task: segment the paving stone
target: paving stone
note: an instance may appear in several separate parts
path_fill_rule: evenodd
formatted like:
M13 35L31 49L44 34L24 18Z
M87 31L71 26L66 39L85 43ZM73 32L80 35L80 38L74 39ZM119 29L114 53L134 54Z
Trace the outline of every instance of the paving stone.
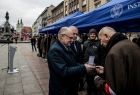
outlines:
M12 84L21 83L21 76L20 75L18 76L12 76L7 78L6 84Z
M23 78L30 77L34 77L33 73L32 72L24 73L22 71L21 76Z
M7 78L9 78L20 77L21 76L19 72L14 74L9 74L5 73L7 74Z
M24 77L26 78L22 78L22 83L23 85L34 84L38 84L37 80L33 77Z
M24 95L24 94L20 92L18 93L8 93L10 94L7 93L3 95Z
M42 93L42 91L40 87L38 85L34 84L28 84L30 85L25 85L23 86L24 92L25 95L27 94L36 93Z
M10 94L21 93L23 92L22 85L21 83L15 83L17 84L7 85L5 87L4 94L6 95Z
M49 91L48 87L49 88L47 84L43 84L41 85L40 85L43 91L44 92L48 92Z
M38 79L48 79L48 74L43 72L40 72L36 73L37 80Z
M23 73L27 73L32 72L29 67L22 67L21 69L20 67L20 72Z
M45 95L42 93L31 93L29 94L23 94L26 95Z
M1 89L0 87L0 95L3 95L4 89L3 88Z
M37 56L37 52L32 52L31 48L30 43L23 43L19 44L9 44L12 45L17 46L17 50L15 54L13 65L18 69L19 69L19 72L14 74L8 74L6 69L2 70L1 69L6 68L7 68L8 62L7 58L8 58L8 49L7 45L3 46L2 48L0 47L0 82L0 95L48 95L48 90L49 78L49 74L48 65L42 58ZM79 92L79 95L86 95L85 91L81 92ZM0 45L1 47L1 43Z
M0 80L0 89L3 89L5 85L6 79L2 78ZM0 93L0 95L1 95L1 94Z

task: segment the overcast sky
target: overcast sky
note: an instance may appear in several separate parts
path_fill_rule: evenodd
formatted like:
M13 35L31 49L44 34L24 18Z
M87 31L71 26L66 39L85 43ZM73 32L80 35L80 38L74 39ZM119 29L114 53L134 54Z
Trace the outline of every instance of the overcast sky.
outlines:
M24 26L32 26L33 23L41 13L44 9L52 4L56 6L57 5L62 1L64 0L0 0L0 25L2 25L5 21L5 15L7 10L9 13L10 18L9 19L10 24L12 24L15 28L17 27L15 27L18 19L22 19L23 21Z

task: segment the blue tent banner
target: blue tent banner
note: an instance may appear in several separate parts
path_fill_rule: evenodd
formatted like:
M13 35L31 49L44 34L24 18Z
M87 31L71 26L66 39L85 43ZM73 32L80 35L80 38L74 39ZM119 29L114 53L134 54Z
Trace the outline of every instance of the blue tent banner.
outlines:
M43 29L42 28L42 32L44 32L48 31L53 32L55 30L57 30L64 26L68 26L72 25L78 27L79 30L82 31L87 31L87 29L94 28L100 29L101 27L106 26L111 26L122 31L127 32L131 32L129 31L136 32L140 32L140 1L138 0L111 0L111 1L106 4L105 4L100 7L99 7L92 11L88 12L87 13L78 15L72 16L64 20L59 22L59 21Z
M100 27L108 25L121 28L123 25L125 28L134 27L135 25L135 28L139 26L140 28L140 1L136 0L113 0L111 1L107 4L104 5L99 8L98 8L95 10L88 13L84 14L80 16L74 17L70 19L69 20L70 25L72 25L76 26L80 29L87 29L89 27ZM140 32L140 29L136 30Z

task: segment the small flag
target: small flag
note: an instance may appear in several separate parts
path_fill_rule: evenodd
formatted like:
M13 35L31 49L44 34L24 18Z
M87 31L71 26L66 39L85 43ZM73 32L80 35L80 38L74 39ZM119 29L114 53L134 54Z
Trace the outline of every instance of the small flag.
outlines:
M106 82L105 87L105 92L109 95L116 95L116 94Z

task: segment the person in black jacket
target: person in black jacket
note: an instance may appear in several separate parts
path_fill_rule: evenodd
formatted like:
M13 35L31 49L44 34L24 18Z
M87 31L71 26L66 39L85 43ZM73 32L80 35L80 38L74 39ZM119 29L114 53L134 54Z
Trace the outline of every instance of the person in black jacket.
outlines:
M39 55L37 56L42 57L42 52L41 45L42 35L39 35L38 39L37 40L37 46L38 50L39 54L38 52Z
M70 46L74 53L75 53L77 62L82 64L83 62L83 55L82 46L80 42L78 41L77 40L78 34L78 30L75 26L71 26L69 27L70 29L73 33L73 40L74 40L71 44L71 46Z
M31 39L31 41L32 51L37 51L36 46L36 39L34 35Z
M75 53L76 57L76 61L79 63L83 64L84 63L83 60L83 55L82 44L77 40L78 36L78 31L77 27L73 26L68 27L70 28L73 33L73 38L74 36L73 40L74 40L71 44L71 46L70 46L74 53ZM82 77L79 82L79 90L84 90L84 80Z
M85 41L83 45L84 53L84 62L88 62L90 56L94 56L95 58L94 62L92 63L95 63L97 66L97 62L96 58L98 54L99 40L97 38L97 31L96 30L92 28L92 29L89 30L88 36L88 40ZM97 95L97 90L95 85L94 84L94 79L95 73L92 75L88 75L86 76L87 88L87 94L90 95Z
M70 45L73 41L73 32L67 27L62 27L58 33L58 40L55 41L51 46L47 55L49 70L50 75L49 84L49 95L78 95L78 87L79 79L87 73L89 74L93 71L94 67L88 64L81 64L77 62L76 63L75 55L72 50L71 51Z

